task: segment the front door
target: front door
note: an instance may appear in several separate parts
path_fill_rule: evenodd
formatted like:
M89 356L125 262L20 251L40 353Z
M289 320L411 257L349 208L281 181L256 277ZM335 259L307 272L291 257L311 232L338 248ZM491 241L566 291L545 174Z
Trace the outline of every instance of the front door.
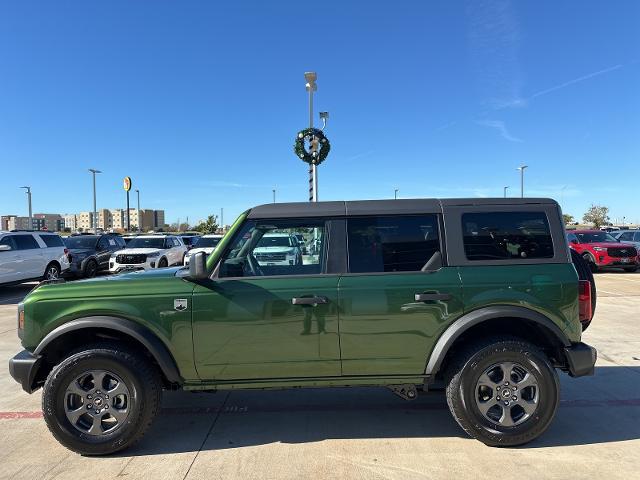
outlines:
M439 224L437 214L396 216L360 217L347 219L349 273L341 277L339 284L340 310L340 331L343 375L420 375L424 373L427 359L437 339L448 325L463 313L461 285L457 268L443 266Z
M195 286L193 297L194 356L198 373L202 380L245 380L340 376L340 353L338 331L337 287L339 276L324 273L327 253L325 220L309 220L289 221L251 220L244 225L222 257L213 279ZM317 241L322 246L316 254L301 255L291 240L296 233Z

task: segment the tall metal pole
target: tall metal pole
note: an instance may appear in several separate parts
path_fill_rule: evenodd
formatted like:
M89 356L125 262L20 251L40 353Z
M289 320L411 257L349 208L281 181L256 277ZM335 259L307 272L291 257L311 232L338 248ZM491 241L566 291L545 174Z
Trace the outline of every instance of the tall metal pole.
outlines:
M508 197L507 196L507 188L508 190L509 186L504 186L503 189L504 198Z
M397 199L397 196L399 189L395 189L394 192L394 199Z
M520 165L522 166L518 167L518 170L520 170L521 178L521 198L524 198L524 170L529 167L526 165Z
M97 233L98 223L97 213L96 190L96 174L102 173L101 171L94 169L88 169L92 173L93 181L93 222L94 233Z
M317 78L316 72L305 72L305 78L307 81L306 88L309 93L309 128L313 128L313 92L317 90L317 86L315 82ZM316 202L318 199L318 194L317 190L318 186L317 181L317 166L313 164L309 164L309 201Z
M138 231L140 234L141 230L141 219L140 200L140 193L139 189L136 189L137 197L137 209L138 227Z
M127 190L126 193L126 207L127 216L126 218L127 222L126 229L128 233L130 230L130 203L129 190ZM139 219L138 222L139 224Z
M29 225L29 229L32 230L33 228L32 207L32 203L31 190L30 186L22 186L24 187L19 187L26 190L25 192L27 196L28 202L28 209Z
M272 189L273 199L273 203L276 203L276 189Z
M220 226L224 232L224 210L222 207L220 210Z

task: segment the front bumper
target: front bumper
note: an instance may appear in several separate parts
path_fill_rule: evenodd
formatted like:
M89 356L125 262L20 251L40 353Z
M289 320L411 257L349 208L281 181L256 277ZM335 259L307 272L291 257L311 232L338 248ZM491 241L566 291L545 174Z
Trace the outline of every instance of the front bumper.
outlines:
M608 255L596 255L596 265L603 267L629 267L638 266L639 262L638 257L612 257Z
M597 358L597 352L595 348L582 342L578 342L564 348L569 373L571 377L589 376L594 374L594 369Z
M149 270L155 268L157 264L158 258L154 258L150 259L143 263L137 264L120 264L114 261L110 260L109 263L109 273L119 273L128 271L132 271Z
M9 373L22 387L27 393L31 393L37 389L40 385L34 385L36 377L42 358L41 356L37 356L26 350L24 350L19 353L9 360Z

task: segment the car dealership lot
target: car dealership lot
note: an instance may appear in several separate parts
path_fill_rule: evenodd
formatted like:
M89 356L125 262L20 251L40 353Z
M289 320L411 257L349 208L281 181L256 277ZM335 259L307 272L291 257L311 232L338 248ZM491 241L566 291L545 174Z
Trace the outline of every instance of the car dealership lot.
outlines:
M140 444L115 456L89 459L67 451L51 437L40 414L40 391L28 396L9 376L6 361L20 349L16 331L16 304L33 285L0 287L0 383L0 478L76 478L81 477L117 478L307 478L405 479L512 477L520 479L537 478L582 478L603 473L612 478L634 478L640 468L640 328L640 273L610 272L597 274L598 304L595 318L584 339L600 350L595 376L569 380L562 374L562 405L549 431L527 447L495 450L465 436L448 413L443 395L437 392L424 395L414 402L405 402L384 389L373 388L203 393L173 392L165 395L162 414Z

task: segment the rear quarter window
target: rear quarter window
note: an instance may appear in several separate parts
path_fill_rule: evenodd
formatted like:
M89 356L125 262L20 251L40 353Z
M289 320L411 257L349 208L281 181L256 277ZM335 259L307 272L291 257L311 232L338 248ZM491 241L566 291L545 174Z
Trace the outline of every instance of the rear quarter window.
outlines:
M60 236L56 235L40 235L41 240L45 243L47 247L64 247L64 244Z
M554 258L554 252L552 238L547 217L544 212L489 212L485 213L466 213L462 215L462 229L465 254L468 260L513 260Z

